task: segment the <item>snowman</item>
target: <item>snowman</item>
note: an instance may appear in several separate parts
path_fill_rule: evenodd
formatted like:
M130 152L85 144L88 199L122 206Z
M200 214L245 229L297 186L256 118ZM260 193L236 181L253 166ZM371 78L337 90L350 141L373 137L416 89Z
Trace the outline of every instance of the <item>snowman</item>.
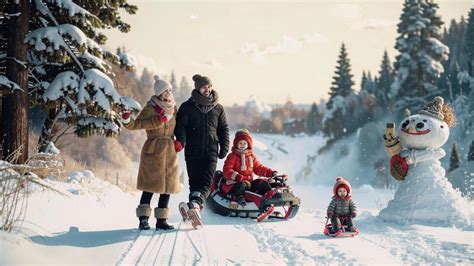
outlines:
M401 146L401 151L391 159L392 174L400 174L404 178L396 178L403 180L393 198L385 209L381 210L379 215L384 221L399 222L416 222L463 227L471 227L471 216L469 205L459 192L454 189L445 176L445 171L439 160L447 154L441 147L447 142L449 135L449 128L454 126L455 118L453 111L444 101L442 97L435 97L434 101L426 104L418 114L403 119L398 129L398 134Z

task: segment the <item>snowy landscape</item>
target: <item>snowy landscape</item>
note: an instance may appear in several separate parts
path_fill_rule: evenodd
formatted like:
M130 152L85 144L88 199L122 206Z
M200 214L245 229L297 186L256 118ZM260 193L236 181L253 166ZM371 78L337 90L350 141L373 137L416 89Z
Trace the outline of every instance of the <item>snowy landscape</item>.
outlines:
M474 4L467 0L333 1L320 0L308 1L147 1L5 0L0 5L0 265L326 265L331 264L474 265ZM258 219L218 215L214 205L217 200L225 212L252 215ZM329 223L352 218L355 226L335 228L325 232ZM213 159L217 160L217 171L226 168L220 181L213 177ZM205 202L207 186L212 178L211 193Z
M188 192L185 185L179 194L171 197L172 214L169 221L179 229L168 232L155 230L142 232L136 229L137 221L133 214L139 197L139 192L125 191L97 177L91 171L81 171L70 173L68 182L49 180L43 181L61 191L64 195L43 190L34 185L29 186L28 209L21 230L15 234L1 233L0 237L1 245L0 264L106 264L129 265L195 264L199 265L218 264L273 264L277 261L282 264L301 264L310 265L340 263L373 264L439 264L448 265L473 263L474 233L472 228L458 228L450 226L387 223L378 217L379 212L393 196L394 190L376 189L367 184L354 189L353 198L358 205L361 213L354 221L362 233L354 238L335 239L323 235L326 212L332 193L332 186L314 185L320 183L333 184L335 177L316 174L303 181L297 181L294 177L309 154L325 143L321 136L293 138L282 136L263 135L255 134L256 144L255 149L265 163L291 175L289 183L302 202L300 210L296 217L288 221L270 220L261 223L245 218L222 217L205 208L202 215L205 225L202 230L193 230L189 224L182 223L177 208L178 202L186 199ZM345 175L350 182L354 176ZM336 162L328 159L329 165Z

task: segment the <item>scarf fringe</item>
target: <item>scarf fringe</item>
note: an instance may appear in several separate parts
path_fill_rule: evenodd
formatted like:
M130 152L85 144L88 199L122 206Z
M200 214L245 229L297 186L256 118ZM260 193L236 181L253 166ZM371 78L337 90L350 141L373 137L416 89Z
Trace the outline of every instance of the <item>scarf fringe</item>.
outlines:
M246 152L241 152L241 171L243 171L247 170L246 161ZM253 159L251 155L249 157L249 165L250 169L253 169Z

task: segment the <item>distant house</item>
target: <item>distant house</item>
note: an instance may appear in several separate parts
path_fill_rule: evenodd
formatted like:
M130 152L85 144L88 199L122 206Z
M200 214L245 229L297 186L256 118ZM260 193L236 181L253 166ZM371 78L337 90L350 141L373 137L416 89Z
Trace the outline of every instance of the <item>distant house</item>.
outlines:
M291 118L283 122L284 133L287 135L294 135L299 133L306 132L306 123L304 119Z

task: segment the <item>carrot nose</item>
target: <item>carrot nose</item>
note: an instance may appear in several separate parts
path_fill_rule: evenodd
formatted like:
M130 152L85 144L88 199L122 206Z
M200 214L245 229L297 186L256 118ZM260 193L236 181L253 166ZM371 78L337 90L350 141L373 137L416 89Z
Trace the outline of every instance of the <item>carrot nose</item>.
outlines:
M416 133L417 131L414 127L410 127L406 130L410 133Z

